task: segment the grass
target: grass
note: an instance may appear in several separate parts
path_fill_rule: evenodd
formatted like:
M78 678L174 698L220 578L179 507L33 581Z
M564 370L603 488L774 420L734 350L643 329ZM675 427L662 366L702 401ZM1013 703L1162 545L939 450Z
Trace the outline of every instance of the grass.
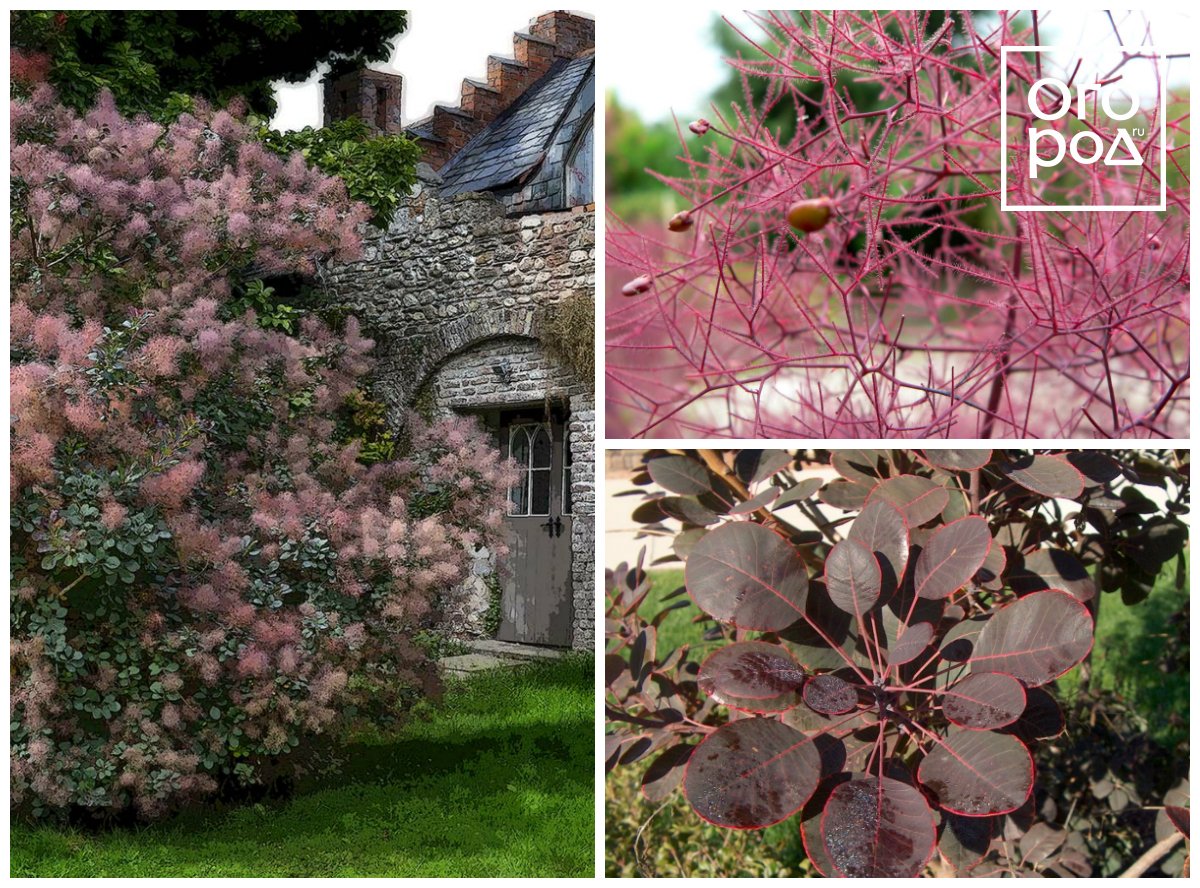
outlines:
M684 571L677 569L657 569L647 572L651 582L651 590L645 601L639 609L639 614L649 618L664 608L682 601L687 602L689 607L672 610L657 629L657 649L661 654L687 643L696 651L706 649L702 637L704 624L693 622L694 618L699 612L689 598L684 596L666 600L667 596L684 585Z
M1091 660L1092 686L1116 691L1130 703L1147 722L1150 735L1158 742L1170 747L1187 740L1190 710L1189 677L1185 671L1163 672L1158 665L1166 636L1180 631L1169 626L1170 618L1184 606L1189 594L1186 579L1181 588L1176 588L1175 565L1172 561L1157 578L1150 596L1138 605L1125 606L1117 594L1103 594L1096 621L1095 645ZM1078 689L1080 666L1058 680L1060 695L1071 700Z
M194 813L142 828L92 832L12 824L10 876L201 877L591 877L594 865L594 796L593 667L591 658L572 656L561 661L487 673L451 685L443 703L393 735L360 738L345 750L347 763L340 774L307 785L289 799Z

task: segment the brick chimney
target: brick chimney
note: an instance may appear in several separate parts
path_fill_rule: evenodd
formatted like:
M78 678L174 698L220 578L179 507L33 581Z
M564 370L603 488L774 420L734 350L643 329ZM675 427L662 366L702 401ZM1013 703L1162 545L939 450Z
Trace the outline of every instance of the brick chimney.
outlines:
M512 57L489 56L486 63L486 81L467 78L462 81L459 106L435 105L431 117L413 126L410 134L422 145L424 161L439 169L472 138L494 120L532 85L541 78L557 59L571 59L594 50L594 20L555 10L541 15L530 23L528 32L514 32ZM401 121L402 76L363 69L324 81L324 120L325 124L355 116L360 117L376 134L397 134L404 131Z
M333 79L326 78L323 83L323 122L327 124L357 116L377 135L394 135L402 133L401 106L403 79L400 75L360 69Z
M553 11L541 15L530 25L530 33L534 36L543 38L554 44L556 57L575 58L585 52L594 50L595 42L595 24L593 20L562 11Z

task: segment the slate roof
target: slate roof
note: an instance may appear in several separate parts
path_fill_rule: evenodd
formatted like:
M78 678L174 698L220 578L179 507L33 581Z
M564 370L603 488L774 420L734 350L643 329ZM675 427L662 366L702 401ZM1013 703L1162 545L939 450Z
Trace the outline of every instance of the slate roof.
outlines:
M577 59L556 61L545 75L488 126L473 138L438 171L443 180L441 194L448 196L464 192L496 189L523 179L541 163L559 127L581 89L593 72L594 56L588 55Z

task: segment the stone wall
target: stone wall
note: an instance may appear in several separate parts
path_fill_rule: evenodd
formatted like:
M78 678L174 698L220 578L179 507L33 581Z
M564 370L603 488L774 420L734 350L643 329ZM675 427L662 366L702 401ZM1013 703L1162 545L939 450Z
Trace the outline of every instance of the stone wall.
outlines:
M521 217L507 217L503 204L491 195L472 193L444 199L437 195L437 174L422 165L419 183L386 232L370 231L361 261L327 269L325 279L332 296L360 319L377 340L378 369L372 392L387 404L392 421L400 425L409 410L485 413L497 409L536 406L549 402L569 405L572 456L574 646L591 649L594 635L594 394L591 380L581 380L543 349L535 320L537 307L582 294L594 298L595 220L594 206ZM461 625L470 628L481 600L487 602L478 581L454 607ZM491 369L505 366L504 378Z

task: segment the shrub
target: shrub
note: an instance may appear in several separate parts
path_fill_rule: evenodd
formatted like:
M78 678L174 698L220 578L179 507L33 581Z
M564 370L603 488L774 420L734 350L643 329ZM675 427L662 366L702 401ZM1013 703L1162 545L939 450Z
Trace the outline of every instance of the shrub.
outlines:
M360 118L351 118L318 128L306 127L301 130L283 133L261 126L258 135L268 147L286 157L299 151L308 162L328 174L342 178L351 199L364 203L373 210L372 223L381 228L388 226L401 199L407 195L416 181L416 165L420 157L420 149L415 141L400 135L374 135Z
M656 629L680 601L644 618L639 611L651 588L643 567L623 565L609 575L606 678L609 726L606 755L609 768L653 759L643 773L642 791L655 804L679 789L704 821L730 829L761 829L794 817L809 860L823 875L909 877L922 874L936 856L939 871L981 875L1021 869L1085 876L1090 868L1085 837L1036 820L1034 750L1063 733L1064 718L1051 689L1054 680L1085 660L1091 650L1099 587L1112 591L1123 583L1097 569L1121 552L1156 572L1182 555L1186 541L1179 497L1159 507L1127 482L1155 483L1154 468L1186 497L1187 458L1145 459L1146 479L1134 473L1136 462L1093 452L1037 454L983 450L875 451L834 451L835 480L795 479L793 455L777 451L648 453L638 482L655 482L669 493L650 495L633 517L661 534L665 517L682 522L673 550L685 563L685 591L709 620L705 636L715 647L698 663L687 646L660 652ZM814 530L801 530L782 515L794 506ZM1028 851L1040 835L1042 852L1035 862ZM821 504L836 506L845 517L828 517Z
M254 309L227 311L244 268L270 274L308 273L323 259L354 257L368 209L348 200L343 184L310 168L298 154L283 159L262 146L233 112L199 109L168 126L121 116L108 95L83 115L67 110L43 84L12 103L11 486L12 805L33 815L126 809L153 817L230 784L259 782L302 765L320 736L334 736L363 719L395 713L413 694L436 689L435 672L411 636L428 621L437 595L466 576L475 544L501 552L505 492L511 472L470 421L413 424L411 457L362 465L356 443L339 443L334 416L370 369L370 343L351 318L337 331L310 313L297 320L294 335L258 324Z
M1138 143L1149 170L1165 159L1166 183L1149 174L1122 181L1100 164L1055 177L1060 203L1153 205L1163 184L1168 212L998 212L1000 137L1000 46L1037 44L1037 18L903 10L873 13L804 11L759 14L762 37L729 61L742 78L744 101L683 131L684 174L659 177L682 197L686 212L652 232L610 216L606 255L618 289L610 293L607 324L609 431L619 436L714 437L1182 437L1188 418L1188 117L1185 97L1138 123L1146 137ZM1011 92L1037 79L1030 65L1009 77ZM1167 158L1157 151L1157 134L1166 128ZM1131 53L1110 77L1137 63ZM1012 203L1027 204L1028 194L1012 192ZM1096 124L1109 144L1113 126ZM1009 188L1025 187L1014 173Z

